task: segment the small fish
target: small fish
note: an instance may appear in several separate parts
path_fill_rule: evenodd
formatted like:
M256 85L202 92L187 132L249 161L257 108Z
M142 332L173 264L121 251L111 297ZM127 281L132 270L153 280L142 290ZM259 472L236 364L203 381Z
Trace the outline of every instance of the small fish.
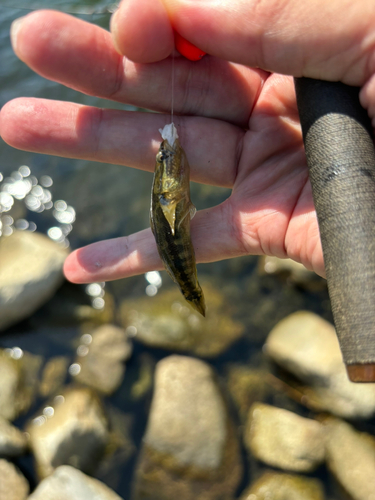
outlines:
M151 200L151 208L150 212L151 228L155 238L159 254L169 275L180 288L183 295L193 308L205 316L205 302L202 289L198 283L194 249L191 241L190 228L190 220L195 214L196 210L190 199L189 166L186 155L180 144L175 126L172 122L160 130L163 140L157 153Z

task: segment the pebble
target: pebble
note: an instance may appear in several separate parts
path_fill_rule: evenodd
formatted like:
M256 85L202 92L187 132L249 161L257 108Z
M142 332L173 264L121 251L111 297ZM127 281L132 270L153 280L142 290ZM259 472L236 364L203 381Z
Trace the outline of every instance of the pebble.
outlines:
M32 494L28 498L28 500L122 500L117 494L103 483L68 465L61 465L51 475L43 480Z
M305 311L300 311L287 316L274 327L268 336L264 351L280 366L291 373L308 386L297 387L305 395L304 402L317 410L329 411L335 415L346 418L369 418L375 414L375 384L355 383L349 381L343 361L334 326L313 313Z
M14 457L21 455L25 452L27 445L27 438L26 434L22 432L16 427L12 425L4 418L0 417L0 456L9 458ZM1 500L1 494L0 497Z
M202 282L205 295L209 298L207 313L205 318L191 308L184 300L176 287L158 292L155 296L142 298L134 301L125 300L121 308L121 321L123 326L134 335L136 340L148 346L187 353L191 353L201 357L217 357L228 349L230 345L242 336L244 329L243 325L232 318L227 302L228 298L210 284Z
M211 367L202 361L184 356L172 355L157 363L155 378L155 388L139 466L136 475L135 500L146 498L169 500L212 500L220 498L231 498L234 494L241 478L242 469L239 446L234 429Z
M325 430L321 423L314 420L305 418L287 410L278 408L262 403L255 403L250 410L245 431L245 445L254 457L272 466L287 470L299 472L310 472L314 470L325 460Z
M97 396L89 389L78 388L76 389L67 389L60 395L55 397L53 405L44 407L40 412L28 425L27 430L30 436L30 445L35 458L38 475L43 478L51 474L56 467L67 464L71 465L86 472L92 472L103 454L109 438L108 423L101 404Z
M109 324L105 324L92 331L92 334L84 334L85 340L90 335L90 342L82 343L77 350L78 355L76 361L80 366L80 372L75 376L76 380L97 390L104 394L109 395L116 391L122 382L125 372L125 366L124 362L130 358L132 351L132 345L125 330L114 325Z
M24 231L16 231L10 236L1 238L0 247L0 295L0 331L28 317L41 306L49 300L63 281L62 267L68 251L44 235L36 232Z
M14 464L3 459L0 459L0 500L26 500L29 492L29 485L26 479L19 470Z
M330 469L338 481L354 500L375 500L375 437L365 432L359 432L349 424L338 419L331 418L326 422L327 432L327 462Z
M243 492L239 500L324 500L324 491L321 482L316 479L295 475L271 472L265 472L262 476Z

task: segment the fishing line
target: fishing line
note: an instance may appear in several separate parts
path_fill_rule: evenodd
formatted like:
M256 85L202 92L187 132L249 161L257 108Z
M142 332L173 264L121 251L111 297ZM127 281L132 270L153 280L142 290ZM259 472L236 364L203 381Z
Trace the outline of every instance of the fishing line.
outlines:
M175 73L175 56L174 49L172 53L172 75L171 80L172 80L171 99L171 123L173 123L174 109L174 93Z

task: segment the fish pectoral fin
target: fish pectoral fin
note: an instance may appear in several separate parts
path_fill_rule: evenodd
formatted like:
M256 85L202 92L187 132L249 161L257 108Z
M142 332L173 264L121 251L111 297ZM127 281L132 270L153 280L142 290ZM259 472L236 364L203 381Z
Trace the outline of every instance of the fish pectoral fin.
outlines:
M169 225L171 230L173 236L175 233L176 209L177 203L175 202L173 203L171 202L166 205L161 205L162 210L163 214Z
M195 215L197 210L196 209L194 205L190 202L190 203L186 211L179 222L178 226L179 228L181 224L188 215L190 216L190 221Z
M192 220L195 215L197 211L196 207L191 203L190 206L189 210L190 214L190 220L191 218Z

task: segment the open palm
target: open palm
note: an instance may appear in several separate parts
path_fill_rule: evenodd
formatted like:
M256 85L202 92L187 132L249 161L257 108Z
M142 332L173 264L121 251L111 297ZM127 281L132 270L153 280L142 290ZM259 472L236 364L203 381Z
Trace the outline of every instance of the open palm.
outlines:
M207 262L249 254L265 254L292 258L323 275L324 268L317 224L305 160L292 79L208 56L196 63L175 56L174 110L177 115L174 120L191 166L191 180L232 188L232 195L222 204L197 213L192 222L192 236L198 262ZM110 34L102 29L66 15L50 11L40 11L27 16L19 30L15 49L18 56L41 75L86 93L162 112L157 114L98 109L71 103L22 98L9 102L2 110L0 116L1 134L5 141L17 148L68 157L92 159L152 171L161 137L157 130L170 122L172 58L149 64L136 64L119 55L114 48ZM151 230L147 229L130 236L99 242L73 252L68 258L65 267L67 278L75 282L102 281L126 277L162 267Z

